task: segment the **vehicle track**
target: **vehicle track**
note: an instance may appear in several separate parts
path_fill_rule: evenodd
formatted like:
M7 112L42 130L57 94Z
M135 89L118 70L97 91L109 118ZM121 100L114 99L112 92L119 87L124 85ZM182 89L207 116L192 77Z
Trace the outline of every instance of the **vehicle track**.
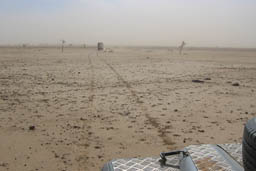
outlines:
M93 104L95 93L94 95L95 80L94 82L95 78L95 73L93 64L90 56L92 55L90 54L89 53L88 57L90 72L90 87L89 85L90 89L89 102L89 107L92 108L93 108Z
M141 110L145 113L145 116L149 124L153 126L153 127L158 130L156 131L160 134L157 135L162 139L164 145L174 145L175 143L170 140L167 135L168 135L166 129L170 127L169 126L165 127L160 127L162 126L158 123L156 118L150 116L148 111L149 111L145 105L143 105L143 101L141 99L137 94L139 93L135 91L129 82L125 80L119 72L109 63L103 58L100 56L98 56L102 62L106 64L112 71L116 76L118 80L120 80L130 92L132 96L136 101L136 103L140 106ZM106 55L105 56L106 58Z
M85 129L85 135L82 135L82 138L84 142L84 146L83 144L82 146L83 149L84 147L84 151L81 152L79 149L81 148L81 146L79 146L78 147L77 152L81 154L77 156L79 157L76 159L79 164L79 166L78 170L86 170L87 164L91 163L90 162L90 158L87 151L93 144L87 143L92 141L91 140L91 139L95 139L94 134L93 136L90 124L96 114L96 111L94 106L95 92L95 71L92 59L91 60L92 53L90 53L89 55L88 53L88 57L89 71L90 69L89 76L90 74L89 90L88 105L87 112L85 118L81 118L80 120L81 120L83 124L83 128Z

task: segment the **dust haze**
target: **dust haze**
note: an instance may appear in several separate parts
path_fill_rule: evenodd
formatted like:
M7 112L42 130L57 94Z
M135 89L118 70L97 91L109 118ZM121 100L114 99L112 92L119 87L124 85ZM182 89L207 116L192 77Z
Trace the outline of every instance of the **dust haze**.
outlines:
M195 0L191 1L179 0L62 0L0 0L0 147L0 170L17 171L37 170L44 171L84 170L89 171L100 170L105 163L114 159L137 157L158 157L160 152L182 149L188 145L203 144L212 144L241 143L244 125L249 119L256 116L256 21L256 1L248 0L241 1L237 0ZM50 46L31 46L45 44Z
M41 0L35 2L28 0L20 1L13 0L9 1L1 1L0 14L1 23L0 36L1 37L0 44L18 44L23 43L38 44L42 43L55 44L64 39L73 44L79 44L81 43L94 44L101 40L110 45L138 45L175 46L181 43L182 40L189 42L188 46L210 46L214 47L218 46L233 47L255 47L256 41L256 24L254 20L256 16L256 2L249 0L244 1L230 0L220 1L216 0L212 1L206 1L200 0L194 1L162 0L158 1L152 0L131 0L127 1L121 0L99 0L95 1L89 0L68 1L48 0L43 1Z

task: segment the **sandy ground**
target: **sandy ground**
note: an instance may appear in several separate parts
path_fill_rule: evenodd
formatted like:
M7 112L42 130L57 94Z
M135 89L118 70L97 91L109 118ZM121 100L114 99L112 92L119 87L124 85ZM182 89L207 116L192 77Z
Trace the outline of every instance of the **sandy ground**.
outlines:
M58 48L0 48L0 171L10 170L14 171L59 170L57 171L99 170L105 162L115 158L158 156L160 152L175 149L180 149L190 144L241 142L244 122L256 115L256 50L216 50L207 49L195 50L187 49L181 57L177 52L163 48L115 48L113 53L98 52L94 49L70 48L62 54ZM29 126L35 126L34 130L30 130ZM191 80L199 80L204 82L195 82ZM239 86L231 85L238 82Z

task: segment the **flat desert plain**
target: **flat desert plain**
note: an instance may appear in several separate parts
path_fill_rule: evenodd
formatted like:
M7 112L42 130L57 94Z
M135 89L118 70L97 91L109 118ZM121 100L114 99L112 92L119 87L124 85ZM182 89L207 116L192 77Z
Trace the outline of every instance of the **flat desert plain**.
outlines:
M113 47L113 52L99 52L94 48L66 48L63 53L57 48L7 48L0 48L0 171L19 171L80 171L84 170L93 171L100 170L104 163L112 159L119 158L158 156L160 152L176 149L180 149L191 144L220 143L241 142L244 124L249 119L256 115L256 49L228 49L186 48L183 55L179 55L177 50L165 48L136 47L130 48Z

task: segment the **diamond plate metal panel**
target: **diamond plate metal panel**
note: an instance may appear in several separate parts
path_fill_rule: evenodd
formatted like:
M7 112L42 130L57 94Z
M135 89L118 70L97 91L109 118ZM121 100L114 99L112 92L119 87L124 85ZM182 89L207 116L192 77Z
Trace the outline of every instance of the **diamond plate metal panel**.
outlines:
M192 159L199 171L232 171L232 167L218 151L215 145L205 144L207 145L191 145L186 148L190 155ZM167 161L165 166L161 166L160 161L159 163L160 157L137 158L126 159L122 159L112 160L112 164L115 171L178 171L180 170L178 166L179 164L179 156L178 155L174 156L168 156ZM220 147L235 160L242 165L242 144L220 144L219 147Z
M235 143L233 144L221 144L217 145L219 146L224 150L235 160L242 166L243 166L242 155L242 144Z
M178 171L180 170L176 167L179 165L179 160L178 156L169 156L171 157L167 157L167 159L166 166L161 166L160 161L159 163L160 158L158 157L141 158L123 159L119 159L112 161L112 164L115 171L157 171Z
M232 168L226 161L216 150L212 145L206 144L208 145L193 145L189 146L186 148L190 154L192 159L194 162L198 170L199 171L231 171L232 169Z

